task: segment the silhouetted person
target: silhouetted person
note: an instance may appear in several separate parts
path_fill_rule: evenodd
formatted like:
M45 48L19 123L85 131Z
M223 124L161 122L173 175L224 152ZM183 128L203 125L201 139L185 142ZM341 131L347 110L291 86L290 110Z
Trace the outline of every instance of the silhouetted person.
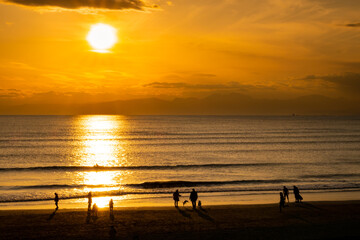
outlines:
M92 215L94 220L96 220L98 217L98 208L96 203L95 203L92 208Z
M116 233L117 233L113 225L112 227L111 225L109 233L110 237L110 239L115 239L116 237Z
M208 212L203 208L202 207L202 203L199 199L198 204L198 208L203 211L206 212Z
M293 188L295 199L296 202L301 202L303 199L299 192L299 189L295 186L293 186L294 190Z
M280 192L280 203L279 204L280 212L282 212L282 208L286 207L285 206L285 198L282 192Z
M59 198L57 193L55 193L55 196L54 200L56 207L56 209L57 211L58 207Z
M114 220L113 210L114 202L113 204L113 199L110 199L109 203L110 215L110 219L113 220Z
M114 212L113 211L113 205L114 207L113 199L110 199L109 204L110 213Z
M88 194L88 211L91 211L92 201L92 194L90 191Z
M289 204L289 191L287 187L285 185L283 188L283 194L286 201L286 197L287 199Z
M198 195L196 191L194 190L196 189L192 189L192 193L191 191L189 199L191 200L193 207L193 209L196 209L196 202L198 198Z
M173 194L173 198L175 207L178 207L179 197L182 195L180 195L178 190L176 190Z

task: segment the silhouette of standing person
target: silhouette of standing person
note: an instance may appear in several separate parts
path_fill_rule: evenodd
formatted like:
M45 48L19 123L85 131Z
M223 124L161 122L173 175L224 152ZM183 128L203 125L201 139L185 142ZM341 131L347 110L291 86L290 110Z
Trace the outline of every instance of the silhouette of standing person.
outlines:
M285 185L283 188L283 195L286 201L286 197L287 199L289 204L289 191L287 187Z
M193 209L196 209L196 202L198 198L198 195L196 191L194 190L196 189L192 189L192 192L190 194L189 200L190 199L192 203Z
M91 211L92 201L92 194L90 191L88 194L88 211Z
M95 221L98 217L98 208L96 203L95 202L92 208L92 212L93 218Z
M279 204L280 212L282 212L282 208L286 207L285 206L285 198L282 192L280 192L280 200Z
M58 207L59 198L57 193L55 193L55 196L54 200L56 207L56 209L57 211Z
M303 199L299 192L299 189L295 186L293 186L294 190L293 188L295 199L297 203L302 201Z
M113 211L113 205L114 207L113 199L110 199L109 204L110 213L114 212Z
M178 190L176 190L173 194L173 198L175 207L178 207L179 197L182 195L180 195Z
M114 202L113 204L113 199L110 199L109 203L110 217L111 220L114 220L113 210Z

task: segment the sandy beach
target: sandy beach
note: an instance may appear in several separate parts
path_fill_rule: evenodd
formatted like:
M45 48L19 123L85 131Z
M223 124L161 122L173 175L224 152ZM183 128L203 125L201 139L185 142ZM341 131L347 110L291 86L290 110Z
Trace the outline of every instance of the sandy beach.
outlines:
M115 239L258 239L360 239L360 201L337 202L305 202L301 204L290 203L280 214L278 204L254 205L240 205L206 206L195 211L189 206L181 206L177 209L168 207L126 208L114 208L114 220L110 219L108 209L100 209L98 217L95 221L91 220L87 223L87 214L86 209L59 209L54 216L52 210L6 210L0 211L0 227L1 239ZM116 233L115 237L110 236L110 226L114 226Z

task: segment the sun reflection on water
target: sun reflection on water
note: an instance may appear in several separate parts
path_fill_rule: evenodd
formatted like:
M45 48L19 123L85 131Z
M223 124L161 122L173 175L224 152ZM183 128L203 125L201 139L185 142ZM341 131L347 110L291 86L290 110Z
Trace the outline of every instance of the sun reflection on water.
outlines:
M76 165L83 166L105 166L109 167L114 166L121 166L127 164L126 153L126 141L123 140L123 133L126 127L124 118L120 116L114 116L106 115L96 116L91 115L79 117L78 124L81 130L80 135L80 145L76 154L77 156ZM92 191L94 196L99 195L102 191L106 196L109 192L120 191L122 187L121 186L122 176L128 173L121 171L91 171L87 172L78 172L76 178L86 186L83 190L86 193ZM94 197L92 201L100 207L107 207L111 197Z
M99 116L80 116L79 123L81 130L81 147L78 153L79 158L78 160L78 164L84 166L93 166L97 165L102 166L121 166L124 161L125 146L126 142L122 140L122 133L125 127L124 120L121 116L114 116L103 115Z

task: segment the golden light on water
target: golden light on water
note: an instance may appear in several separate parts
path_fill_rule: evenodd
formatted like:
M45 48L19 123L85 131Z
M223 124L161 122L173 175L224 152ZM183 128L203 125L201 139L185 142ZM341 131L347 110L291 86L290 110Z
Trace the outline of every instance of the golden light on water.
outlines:
M77 154L78 158L76 164L80 166L88 166L92 167L97 166L102 167L121 166L127 162L126 155L126 141L123 141L121 133L125 127L123 123L125 120L118 116L110 116L106 115L96 116L89 115L79 117L78 122L81 130L80 135L80 145ZM129 171L98 171L94 168L95 171L79 172L77 177L83 184L88 186L83 189L84 193L93 192L95 196L97 192L121 191L121 183L123 174L129 174ZM111 197L95 197L92 202L97 204L100 207L106 207Z
M86 173L83 177L87 185L98 186L95 191L114 190L119 189L118 185L117 187L117 182L113 181L115 180L115 173L113 172L106 171L102 171L100 172L86 172ZM92 188L85 188L84 190L90 191L94 191L94 189ZM105 187L106 184L108 187ZM109 187L111 186L113 186L114 187Z
M120 191L121 189L120 184L122 179L118 179L118 172L114 172L106 171L103 172L85 172L83 177L85 185L99 185L98 187L94 188L87 187L83 189L86 193L91 191L92 192L96 194L96 192ZM111 198L115 198L113 197L102 196L100 197L94 197L93 199L93 203L96 203L99 208L108 207L108 204ZM100 186L103 185L105 186Z
M118 133L121 132L124 126L121 126L122 120L117 116L92 116L83 116L78 120L82 130L81 135L82 140L81 143L81 147L78 153L79 157L78 161L78 165L85 166L121 166L126 159L123 157L125 153L124 145L126 145L126 141L122 141L122 135Z

